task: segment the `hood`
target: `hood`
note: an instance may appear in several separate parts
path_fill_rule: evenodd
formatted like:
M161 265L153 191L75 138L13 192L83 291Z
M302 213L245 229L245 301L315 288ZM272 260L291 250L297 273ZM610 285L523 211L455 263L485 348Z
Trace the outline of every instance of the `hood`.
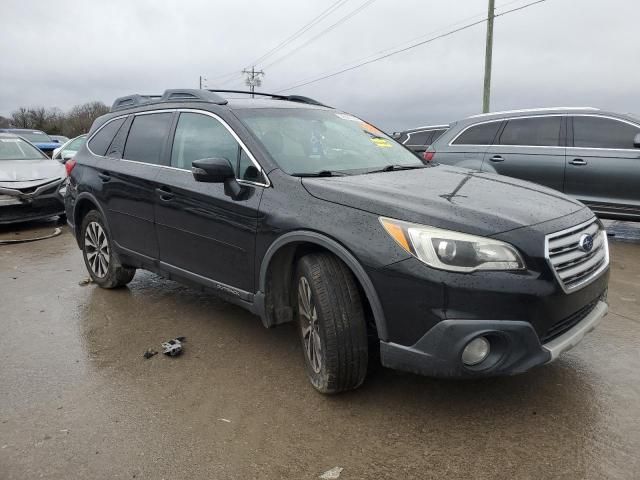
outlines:
M29 182L41 180L49 180L64 177L66 173L64 165L55 160L46 159L40 160L0 160L0 183L4 184L3 186L11 188L11 182Z
M317 198L370 212L377 215L478 235L488 236L562 217L586 208L583 204L549 188L508 177L442 165L438 165L431 168L328 178L303 178L302 183L309 193Z

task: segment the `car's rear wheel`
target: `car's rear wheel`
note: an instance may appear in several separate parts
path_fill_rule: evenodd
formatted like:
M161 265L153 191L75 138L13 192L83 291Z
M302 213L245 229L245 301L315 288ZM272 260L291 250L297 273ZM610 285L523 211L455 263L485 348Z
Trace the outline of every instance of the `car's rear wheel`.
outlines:
M368 354L366 323L362 303L355 279L346 265L329 252L305 255L299 260L295 280L295 303L299 324L299 333L304 353L305 364L308 377L313 386L322 393L336 393L356 388L362 384L366 375Z
M81 243L85 264L93 282L104 288L114 288L124 286L132 280L135 274L135 269L122 266L116 253L112 247L112 243L101 214L96 210L92 210L83 218L81 229Z

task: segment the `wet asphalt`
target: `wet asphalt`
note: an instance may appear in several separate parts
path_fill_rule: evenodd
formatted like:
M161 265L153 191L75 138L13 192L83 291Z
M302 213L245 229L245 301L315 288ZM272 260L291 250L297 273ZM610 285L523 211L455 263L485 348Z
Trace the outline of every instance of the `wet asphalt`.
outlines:
M620 233L611 239L612 272L609 292L610 314L582 343L555 363L516 377L471 381L441 381L379 368L359 390L330 398L316 393L306 380L295 330L289 325L266 331L257 317L212 296L140 270L128 288L109 291L81 282L88 277L79 251L65 226L61 235L41 241L0 246L0 479L110 479L115 478L314 479L333 467L343 467L340 479L467 478L490 479L638 479L640 470L640 224L609 223L609 228ZM175 336L186 336L184 355L173 359L159 354L147 360L142 353ZM56 224L44 223L0 230L0 241L53 232Z

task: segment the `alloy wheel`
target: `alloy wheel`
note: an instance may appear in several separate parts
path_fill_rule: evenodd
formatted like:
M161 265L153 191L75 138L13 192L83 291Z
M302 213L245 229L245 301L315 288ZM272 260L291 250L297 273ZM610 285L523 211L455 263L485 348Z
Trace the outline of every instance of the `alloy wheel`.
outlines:
M310 286L306 278L302 276L299 281L298 290L298 308L303 341L305 353L314 372L319 373L322 367L322 349L317 310L313 298Z
M105 232L101 225L97 222L90 222L86 227L84 239L85 253L88 263L92 271L97 277L101 278L107 275L110 259L110 255L109 246Z

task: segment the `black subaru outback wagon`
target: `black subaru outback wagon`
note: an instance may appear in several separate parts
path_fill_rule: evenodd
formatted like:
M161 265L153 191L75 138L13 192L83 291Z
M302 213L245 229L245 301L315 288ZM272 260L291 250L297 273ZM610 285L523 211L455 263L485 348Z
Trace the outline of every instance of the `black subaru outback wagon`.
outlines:
M605 316L609 258L606 232L590 210L579 202L550 189L519 180L442 165L426 165L404 147L367 122L305 97L260 94L262 98L226 99L230 91L168 90L160 97L132 95L116 100L110 113L95 121L87 142L72 162L65 209L92 279L104 289L127 285L138 268L207 288L259 315L266 327L297 321L307 373L315 389L328 394L354 388L364 381L369 358L379 357L384 366L433 376L473 377L519 373L553 360L580 341Z

